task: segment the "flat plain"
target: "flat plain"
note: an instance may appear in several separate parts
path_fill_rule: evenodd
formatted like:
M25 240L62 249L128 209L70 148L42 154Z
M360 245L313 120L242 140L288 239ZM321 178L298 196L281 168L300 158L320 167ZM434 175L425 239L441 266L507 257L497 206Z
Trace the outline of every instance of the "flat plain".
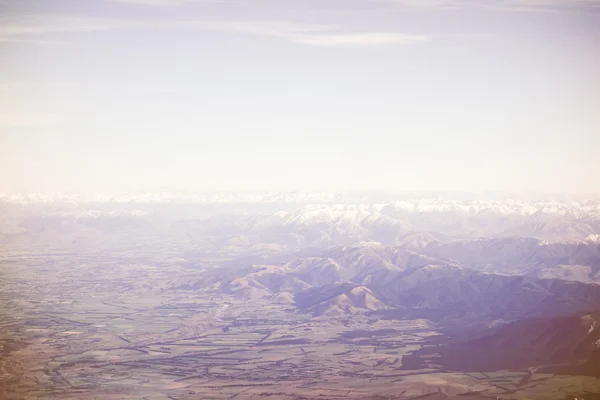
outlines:
M441 334L430 321L423 319L383 319L368 313L334 316L316 316L301 312L292 305L266 302L256 298L190 288L180 283L201 276L219 263L204 258L185 263L164 254L147 254L142 260L120 254L80 252L6 253L1 260L0 291L0 363L1 397L8 399L235 399L252 398L333 399L452 398L457 396L478 399L552 399L600 392L600 380L594 377L538 374L528 369L490 372L452 372L432 362L426 368L412 369L402 362L405 356L423 347Z

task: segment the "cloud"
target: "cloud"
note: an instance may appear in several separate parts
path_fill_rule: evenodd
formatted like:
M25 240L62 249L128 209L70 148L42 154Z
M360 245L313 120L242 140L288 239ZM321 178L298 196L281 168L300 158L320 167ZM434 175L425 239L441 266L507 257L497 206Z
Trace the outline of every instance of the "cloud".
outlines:
M111 2L131 4L152 6L167 7L178 6L186 4L197 3L215 3L221 0L106 0Z
M493 10L537 12L563 12L583 10L588 11L595 10L600 11L600 0L489 0L481 3L480 7Z
M329 46L347 46L354 45L364 46L399 45L406 45L415 43L424 42L429 40L427 36L412 35L393 33L363 33L361 34L336 34L314 35L302 35L292 39L294 42L308 45Z
M533 10L555 10L559 11L579 9L595 9L600 11L600 0L506 0L504 1L498 1L492 2L498 4L490 4L490 7L519 9L518 8Z
M495 3L499 4L533 6L587 6L600 5L600 0L496 0L494 1L488 1L485 3Z
M366 3L386 3L412 10L441 9L466 8L521 9L566 9L579 8L600 7L600 0L362 0ZM224 0L107 0L105 1L153 6L177 6L194 3L214 3L221 2ZM292 4L293 0L288 2Z
M421 9L438 9L457 8L465 5L470 2L467 0L401 0L379 0L379 3L384 3L393 5L402 8L418 10Z
M413 11L422 10L465 9L465 8L478 9L534 11L563 11L581 9L596 9L600 10L600 0L376 0L377 2L395 6L399 8Z
M429 37L395 32L343 32L341 27L336 25L314 24L304 24L287 21L268 21L264 22L246 21L204 21L200 20L168 21L120 20L116 19L94 18L82 16L34 15L18 17L0 16L0 41L23 41L32 38L39 38L45 40L44 35L57 34L121 30L176 30L236 32L241 34L279 38L298 44L323 46L378 45L404 45L427 41Z
M218 23L212 24L212 29L234 31L246 34L262 35L282 38L298 44L320 46L361 46L406 45L430 40L427 36L390 32L343 33L340 26L332 25L300 24L289 22L234 22L232 23ZM204 28L210 29L211 25L205 25ZM190 27L194 27L193 23Z
M6 14L0 17L0 40L18 40L25 39L30 36L58 33L85 32L89 32L119 29L135 29L144 27L144 22L127 21L79 16L63 16L54 14L30 15L17 16Z

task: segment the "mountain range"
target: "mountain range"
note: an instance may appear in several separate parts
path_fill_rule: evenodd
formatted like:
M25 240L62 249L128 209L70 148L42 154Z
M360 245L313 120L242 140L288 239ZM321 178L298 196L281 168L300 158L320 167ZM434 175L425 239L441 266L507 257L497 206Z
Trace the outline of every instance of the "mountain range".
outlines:
M218 195L191 199L177 196L134 197L117 199L28 196L0 196L0 247L13 253L38 247L48 251L84 254L142 252L150 258L159 253L165 263L175 263L195 271L188 276L175 276L160 289L199 292L281 305L291 312L307 314L315 318L346 318L357 314L384 319L428 319L447 336L432 337L430 345L407 357L407 363L436 363L450 369L487 370L533 367L563 373L600 374L600 325L600 200L449 200L413 198L372 203L356 203L356 196L256 194L249 197ZM220 259L218 267L206 261Z

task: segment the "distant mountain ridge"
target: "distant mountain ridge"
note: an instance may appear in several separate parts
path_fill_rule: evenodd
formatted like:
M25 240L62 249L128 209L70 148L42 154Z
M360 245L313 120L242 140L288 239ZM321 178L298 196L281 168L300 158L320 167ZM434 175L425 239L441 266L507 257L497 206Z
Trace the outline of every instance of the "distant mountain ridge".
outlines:
M352 313L362 310L387 310L388 315L397 316L423 314L434 320L460 320L472 322L478 319L503 320L509 321L526 318L559 316L589 312L600 306L600 285L592 285L557 279L543 279L529 276L501 274L478 270L417 253L411 250L399 247L390 247L369 242L353 247L337 247L323 252L321 258L316 256L297 258L280 265L257 265L241 269L221 278L217 275L186 285L195 290L214 290L254 299L268 298L283 292L295 296L295 303L301 309L320 315L333 306L351 305L346 313ZM356 287L366 298L364 303L354 301L351 293Z
M252 250L268 252L269 247L293 251L309 248L325 249L341 245L352 246L364 242L378 242L388 246L403 246L419 252L433 243L442 242L445 252L457 253L450 245L476 248L475 244L464 245L464 241L491 238L495 241L536 239L551 243L598 243L600 232L600 201L593 200L576 202L507 200L497 201L470 201L427 199L415 199L383 203L296 203L289 201L281 203L257 197L253 203L240 203L224 201L148 202L142 199L125 199L95 203L62 201L56 202L35 201L21 204L19 198L0 201L0 214L3 220L0 230L0 245L3 240L35 242L40 234L56 238L66 233L65 244L75 241L86 243L88 237L101 233L109 233L116 238L121 235L125 238L138 235L171 238L176 241L190 239L214 242L216 249L245 252ZM530 243L523 242L523 246L535 247Z

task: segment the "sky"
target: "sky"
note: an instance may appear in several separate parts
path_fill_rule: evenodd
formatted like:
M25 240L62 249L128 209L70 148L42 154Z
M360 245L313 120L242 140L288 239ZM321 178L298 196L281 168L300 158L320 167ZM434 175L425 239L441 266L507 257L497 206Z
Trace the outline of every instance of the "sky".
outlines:
M0 192L83 192L245 190L446 190L572 193L600 193L600 0L50 0L0 0Z

